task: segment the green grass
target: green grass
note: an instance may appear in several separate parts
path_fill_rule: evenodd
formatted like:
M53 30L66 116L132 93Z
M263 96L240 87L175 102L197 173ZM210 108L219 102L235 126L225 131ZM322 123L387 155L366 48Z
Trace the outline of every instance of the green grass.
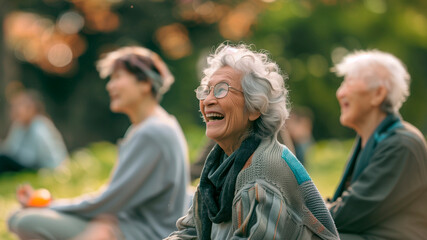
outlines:
M12 240L16 238L7 232L6 221L10 213L19 208L15 198L15 190L20 184L29 183L36 188L45 188L49 189L55 198L65 198L77 196L83 193L91 192L97 189L108 181L109 174L117 158L117 149L115 145L105 142L101 142L92 144L86 148L75 151L71 156L70 160L61 168L55 171L43 170L36 173L29 173L9 174L0 176L0 239L5 240ZM351 141L332 141L321 141L311 148L307 155L308 167L307 167L311 177L324 197L331 196L339 180L351 146ZM196 127L183 128L188 142L190 162L196 159L199 150L205 143L204 130Z
M318 189L324 198L331 197L336 189L336 188L344 170L344 166L347 161L352 146L353 140L340 141L334 140L330 140L326 141L322 141L318 142L308 150L306 158L308 163L307 170Z
M97 189L108 181L109 173L116 159L117 153L116 147L110 143L103 142L93 144L84 149L79 150L73 153L70 160L65 163L62 167L55 171L47 170L42 170L37 173L3 174L0 178L0 240L16 239L11 234L7 232L6 221L10 213L19 208L19 206L15 199L15 191L18 186L25 183L29 183L35 188L47 188L55 198L65 198L77 196L81 194L93 191Z

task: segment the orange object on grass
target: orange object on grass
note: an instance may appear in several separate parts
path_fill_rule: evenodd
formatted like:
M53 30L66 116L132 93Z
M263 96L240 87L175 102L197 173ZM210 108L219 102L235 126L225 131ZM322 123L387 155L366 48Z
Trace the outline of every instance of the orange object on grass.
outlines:
M27 206L32 207L45 207L49 205L52 199L50 192L46 189L38 189L34 191L32 195L28 201Z

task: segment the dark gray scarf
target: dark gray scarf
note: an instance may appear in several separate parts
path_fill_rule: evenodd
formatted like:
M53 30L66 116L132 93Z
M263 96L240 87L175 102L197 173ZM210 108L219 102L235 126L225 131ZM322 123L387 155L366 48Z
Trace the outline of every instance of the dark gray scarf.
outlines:
M244 166L247 161L257 148L261 142L260 138L254 135L251 135L244 140L239 148L223 162L221 161L224 157L224 152L217 144L213 149L207 158L200 180L199 188L201 200L199 209L202 223L202 240L209 239L211 234L212 222L217 224L231 220L232 214L232 204L234 196L235 186L237 176Z

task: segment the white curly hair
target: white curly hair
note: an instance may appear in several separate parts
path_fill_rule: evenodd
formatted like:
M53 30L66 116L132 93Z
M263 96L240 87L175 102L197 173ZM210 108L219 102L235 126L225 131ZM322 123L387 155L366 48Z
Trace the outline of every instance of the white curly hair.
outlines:
M357 51L346 56L345 56L343 60L333 68L337 75L341 77L349 77L362 79L367 83L370 88L376 88L379 86L384 86L387 90L387 95L381 106L381 110L388 113L398 113L400 108L410 94L409 89L410 77L403 63L396 57L389 53L382 52L378 50L371 50L367 51Z
M277 137L277 134L284 124L289 115L288 92L283 81L288 78L281 71L278 65L269 58L268 52L264 51L259 52L252 50L253 46L243 44L233 45L226 42L221 44L214 52L208 56L207 61L208 66L203 71L203 77L200 84L207 84L212 75L219 69L225 66L228 66L243 73L242 81L241 83L244 94L246 110L252 113L257 112L261 113L260 117L255 122L253 128L253 132L261 138Z

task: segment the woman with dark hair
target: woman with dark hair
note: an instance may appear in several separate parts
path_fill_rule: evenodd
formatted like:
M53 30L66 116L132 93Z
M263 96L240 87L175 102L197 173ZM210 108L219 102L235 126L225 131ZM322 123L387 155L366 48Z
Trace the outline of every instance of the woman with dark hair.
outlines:
M156 53L142 47L125 47L108 54L98 62L97 67L102 78L111 76L106 88L111 98L110 109L114 112L127 114L132 124L120 144L118 160L108 185L94 197L90 196L69 200L54 200L47 208L39 209L27 208L16 213L9 219L9 229L24 239L70 239L85 231L78 239L92 239L106 233L108 239L161 239L176 228L174 222L182 215L187 204L186 195L186 187L189 182L186 141L178 122L159 105L159 101L172 83L174 79L165 64ZM28 186L18 191L19 202L25 207L32 190ZM96 232L86 231L88 226L101 225L106 222L109 230Z
M11 96L9 100L11 108L11 112L12 126L5 141L0 147L0 174L7 172L16 172L26 170L36 170L42 168L48 168L53 169L57 167L61 162L67 158L68 154L61 135L52 122L46 115L44 105L39 94L33 90L19 90Z

